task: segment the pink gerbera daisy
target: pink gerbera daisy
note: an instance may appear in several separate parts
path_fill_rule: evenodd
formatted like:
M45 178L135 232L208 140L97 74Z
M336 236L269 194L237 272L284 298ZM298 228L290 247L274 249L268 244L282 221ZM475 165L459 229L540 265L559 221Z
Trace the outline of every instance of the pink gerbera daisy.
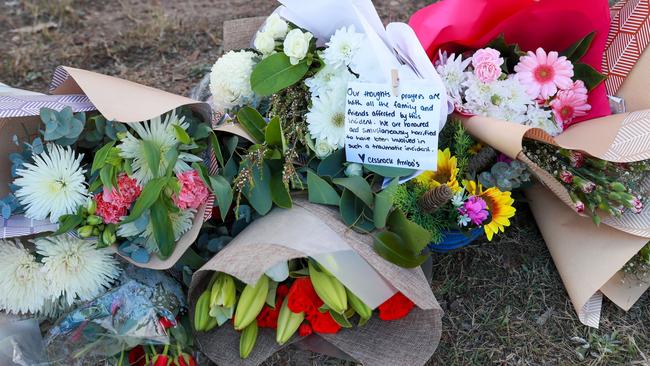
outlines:
M541 98L546 100L556 94L559 89L567 89L571 87L572 83L571 79L574 75L573 65L566 57L561 56L556 52L550 52L547 54L542 48L538 48L536 53L529 51L527 55L520 58L520 62L514 68L517 78L525 87L529 95L533 98Z
M556 119L556 121L562 124L565 129L572 124L574 118L584 116L591 110L591 106L587 102L587 98L585 94L571 90L562 90L557 93L557 95L550 104Z

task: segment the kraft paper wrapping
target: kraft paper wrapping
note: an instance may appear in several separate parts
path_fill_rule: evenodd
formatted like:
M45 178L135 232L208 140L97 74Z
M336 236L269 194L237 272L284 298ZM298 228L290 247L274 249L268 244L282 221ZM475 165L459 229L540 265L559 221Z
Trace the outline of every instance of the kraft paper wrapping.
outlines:
M442 311L431 291L429 284L421 268L407 269L393 265L377 255L372 248L372 236L360 234L350 229L339 220L337 211L329 207L309 203L303 199L295 199L293 208L288 210L276 208L267 215L255 221L241 233L224 249L194 274L189 292L190 308L192 312L197 299L206 288L214 271L228 273L244 282L253 284L270 268L278 263L292 259L321 255L323 246L340 242L347 245L372 267L387 282L413 301L417 305L406 318L395 321L381 321L375 315L365 326L342 330L336 334L323 334L318 336L347 355L365 365L423 365L432 356L440 340ZM195 334L197 342L205 354L216 363L222 365L257 365L287 345L280 346L275 341L275 331L261 328L255 348L247 360L239 359L239 334L233 328L230 322L207 333L201 332ZM303 341L295 336L289 343Z
M132 123L148 120L182 106L188 106L201 115L206 121L210 121L211 111L207 104L128 81L84 70L68 67L60 67L55 70L50 89L55 96L43 96L43 98L55 98L55 101L36 101L22 109L31 115L15 118L0 118L1 137L0 154L5 159L0 159L0 175L5 183L12 180L10 172L11 165L7 156L19 148L11 142L14 134L23 139L25 128L31 136L36 135L41 122L37 112L42 106L60 109L66 105L71 105L75 111L88 110L97 110L108 119L126 123ZM154 255L148 263L137 263L126 257L122 257L136 266L160 270L171 268L191 245L197 237L203 223L210 212L206 208L210 203L206 203L198 209L191 229L179 239L171 256L163 260ZM12 231L14 237L33 234L46 231L56 230L56 225L35 224L34 220L21 220L27 222L18 230L11 230L11 220L2 220L5 233ZM1 195L7 194L6 184L2 184L0 190ZM89 104L92 108L84 108L81 99Z

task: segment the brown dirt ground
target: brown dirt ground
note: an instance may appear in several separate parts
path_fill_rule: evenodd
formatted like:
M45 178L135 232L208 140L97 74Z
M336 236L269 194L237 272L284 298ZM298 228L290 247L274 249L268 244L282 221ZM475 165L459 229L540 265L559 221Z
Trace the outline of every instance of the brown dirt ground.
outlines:
M513 227L497 241L479 244L457 253L435 256L433 291L446 312L441 343L430 363L434 365L483 365L487 364L534 365L580 364L585 365L647 364L650 353L650 297L647 293L628 313L605 301L600 329L591 329L580 325L548 252L523 199ZM45 90L54 67L62 64L94 70L184 95L203 76L220 53L222 21L229 19L267 14L277 5L273 0L161 1L108 0L104 1L74 0L2 0L0 4L0 81L19 87L39 91ZM405 21L413 11L427 5L430 1L379 0L374 3L385 21ZM267 363L271 365L336 365L342 362L317 355L296 351L276 355ZM49 23L48 27L36 32L27 28ZM580 337L587 346L581 346Z

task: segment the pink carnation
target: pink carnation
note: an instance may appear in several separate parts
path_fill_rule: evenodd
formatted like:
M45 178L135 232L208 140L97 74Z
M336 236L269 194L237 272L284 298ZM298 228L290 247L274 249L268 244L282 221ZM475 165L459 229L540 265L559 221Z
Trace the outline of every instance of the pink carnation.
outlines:
M104 195L100 193L95 196L95 200L97 205L96 214L103 219L104 223L111 224L118 224L121 220L122 217L127 216L127 206L115 204L104 200Z
M561 172L560 173L560 178L564 183L571 184L573 181L573 175L571 172L564 170Z
M520 58L520 62L515 67L516 76L526 89L528 94L533 98L549 99L557 93L558 89L567 89L571 87L572 83L571 79L574 75L573 65L566 57L561 56L556 52L550 52L547 54L542 48L538 48L535 53L529 51L527 55Z
M499 51L491 48L484 48L486 49L481 49L475 52L472 58L472 63L475 74L480 81L486 83L490 83L497 80L502 74L501 66L503 65L504 61L500 56Z
M474 225L481 225L488 217L487 205L485 201L480 197L476 196L472 196L457 210L463 215L467 215Z
M574 203L575 205L575 210L579 213L584 213L585 209L585 206L583 202L579 201L578 201Z
M137 184L137 180L129 177L125 174L121 174L118 179L118 185L117 190L114 188L110 190L104 188L103 195L103 200L107 202L115 204L119 206L124 206L128 207L137 199L141 192L142 188Z
M568 89L559 91L556 96L550 104L553 110L556 120L562 124L566 128L572 124L574 118L584 116L591 110L591 106L587 103L588 99L588 92L583 82L581 81L575 81Z
M173 198L175 205L181 209L197 209L201 204L205 202L209 194L208 188L206 186L196 170L191 170L177 174L181 189L179 194Z

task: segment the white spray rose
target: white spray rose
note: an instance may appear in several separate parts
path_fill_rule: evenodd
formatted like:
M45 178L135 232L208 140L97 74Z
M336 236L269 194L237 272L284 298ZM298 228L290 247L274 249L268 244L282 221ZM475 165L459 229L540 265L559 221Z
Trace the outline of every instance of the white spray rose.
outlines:
M298 64L302 59L304 59L309 49L310 42L313 37L312 33L306 32L303 33L300 29L292 29L287 35L284 41L284 51L287 56L289 56L291 64L294 65Z
M316 141L315 146L315 151L316 155L319 159L323 159L329 156L335 149L335 147L331 145L328 141L324 139L321 139Z
M275 41L273 37L267 32L258 32L255 39L254 43L254 47L264 55L269 55L274 51L275 47Z
M222 111L235 107L241 106L251 103L255 100L255 95L251 88L250 77L255 64L254 57L256 56L254 52L246 51L230 51L217 60L212 68L210 78L210 88L213 98L213 102L216 109Z
M288 30L288 26L287 22L282 19L279 15L274 13L267 18L264 28L264 33L269 34L272 38L277 39L281 39L287 34Z

